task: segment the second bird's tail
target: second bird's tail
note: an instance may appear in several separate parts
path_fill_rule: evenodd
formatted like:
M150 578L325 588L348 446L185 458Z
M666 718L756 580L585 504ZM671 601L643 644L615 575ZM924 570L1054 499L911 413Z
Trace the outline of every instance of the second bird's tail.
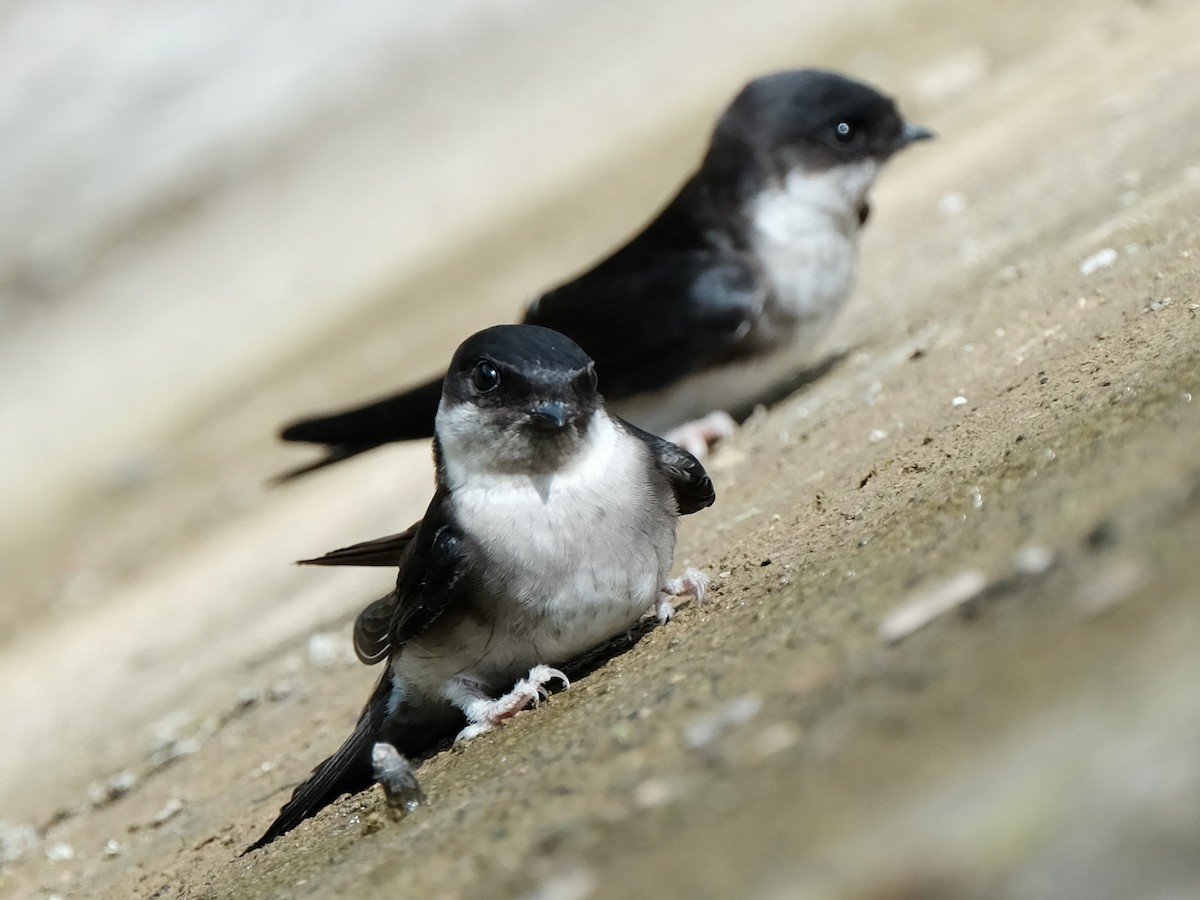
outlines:
M440 376L407 391L340 412L297 420L285 426L279 434L284 441L320 444L325 446L327 452L325 457L278 475L277 481L287 481L388 443L432 437L444 377Z

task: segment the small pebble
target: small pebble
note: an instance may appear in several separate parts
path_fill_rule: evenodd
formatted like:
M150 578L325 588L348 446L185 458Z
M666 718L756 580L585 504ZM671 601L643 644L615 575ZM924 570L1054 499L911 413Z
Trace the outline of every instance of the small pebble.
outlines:
M1115 263L1118 257L1117 251L1112 248L1105 248L1088 257L1080 263L1079 270L1082 275L1086 277L1091 275L1100 270L1108 267Z
M88 788L88 797L92 808L101 808L114 802L125 795L137 784L138 776L132 770L124 770L115 774L105 781L101 782L93 782Z
M889 432L879 429L875 429L870 432L869 437L869 441L872 443L877 443L887 438Z
M266 697L269 702L279 702L286 699L294 693L296 688L295 683L290 679L280 679L272 684L267 691Z
M747 694L730 700L717 709L696 718L685 729L685 741L690 748L698 749L712 743L721 733L734 726L748 721L753 718L762 710L762 700L759 695Z
M318 668L328 668L340 665L347 665L352 663L356 660L351 643L345 636L326 633L317 633L310 637L307 650L309 663Z
M69 843L63 842L56 842L51 844L46 848L45 853L46 858L52 861L66 861L75 858L75 850Z
M592 872L584 868L574 868L558 874L544 881L532 891L524 895L523 900L585 900L596 892L600 883Z
M36 831L31 825L0 822L0 865L16 862L30 852L36 849L39 844L39 839Z
M895 643L909 636L957 607L979 595L987 585L987 578L981 570L967 569L931 586L916 592L885 615L878 628L879 637L887 643Z
M1105 612L1122 601L1128 598L1147 585L1150 580L1150 571L1141 559L1125 558L1110 562L1096 575L1080 588L1077 598L1078 605L1086 614L1095 615Z
M1053 565L1055 557L1053 550L1043 544L1031 543L1025 545L1018 549L1014 557L1014 565L1018 573L1028 576L1037 576L1043 574Z
M940 213L947 218L951 218L959 215L966 210L968 203L967 197L963 193L955 191L946 194L941 197L938 202L938 208Z
M953 407L960 407L966 405L968 401L966 397L962 395L957 395L951 399L951 403Z
M633 797L635 805L642 809L653 809L663 807L681 796L683 792L683 785L676 779L654 777L642 782L634 788Z
M748 749L753 761L758 762L775 755L797 744L801 736L799 728L791 722L776 722L764 729L755 739Z
M183 800L177 797L169 799L162 809L156 814L150 823L152 827L158 827L168 822L181 812L184 808Z

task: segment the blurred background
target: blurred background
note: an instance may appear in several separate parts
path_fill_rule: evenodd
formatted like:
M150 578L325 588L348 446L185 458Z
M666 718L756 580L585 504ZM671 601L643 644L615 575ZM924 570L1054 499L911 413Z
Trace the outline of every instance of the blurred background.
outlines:
M1110 243L1126 254L1119 229L1162 221L1163 198L1188 196L1197 184L1196 53L1183 38L1198 21L1189 2L917 0L667 0L566 4L545 0L447 0L437 3L207 2L0 2L0 551L0 773L0 819L35 826L38 861L56 837L47 823L113 772L157 773L149 755L195 735L247 685L277 683L327 652L309 636L328 635L337 664L330 689L351 717L366 675L345 660L345 620L387 584L378 572L334 572L315 579L288 562L407 526L427 503L431 478L427 445L382 450L280 490L267 479L314 454L275 442L275 430L288 418L366 399L434 373L467 333L517 317L527 299L593 262L648 219L699 161L714 118L748 78L781 67L824 64L878 85L942 139L895 160L883 177L864 242L862 285L829 347L860 352L859 380L876 361L945 345L981 347L1022 334L1090 358L1091 323L1050 338L1056 299L1093 295L1077 285L1079 260ZM178 777L212 807L185 826L182 841L195 843L241 810L221 788L282 749L267 744L315 713L283 707L247 744ZM86 894L84 873L100 864L103 827L83 824L75 866L0 878L0 888ZM682 545L717 555L760 532L725 514ZM1046 366L1036 352L1008 347L974 371L993 394L1012 368ZM1138 246L1170 248L1166 279L1184 278L1190 232L1174 218L1172 228ZM176 845L146 838L137 871L162 870ZM858 471L825 488L816 461L795 480L831 493L859 481ZM1033 406L996 412L993 422L1049 420ZM736 452L723 463L730 485L752 480ZM308 747L285 760L297 778L322 752ZM25 832L4 833L17 861ZM128 897L111 871L97 883ZM1146 302L1139 269L1128 294ZM1194 319L1169 329L1183 340ZM1177 286L1172 315L1186 306Z

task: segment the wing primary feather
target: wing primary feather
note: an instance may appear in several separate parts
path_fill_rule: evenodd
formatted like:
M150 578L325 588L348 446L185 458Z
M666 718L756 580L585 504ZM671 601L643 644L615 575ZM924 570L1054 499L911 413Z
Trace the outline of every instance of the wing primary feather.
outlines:
M409 546L416 535L421 523L419 520L403 532L366 541L335 550L318 557L297 561L301 565L383 567L399 567Z

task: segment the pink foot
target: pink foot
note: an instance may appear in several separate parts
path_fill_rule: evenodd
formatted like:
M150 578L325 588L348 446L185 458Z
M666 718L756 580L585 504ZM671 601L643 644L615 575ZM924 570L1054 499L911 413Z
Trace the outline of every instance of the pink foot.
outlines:
M731 437L736 431L736 423L726 412L718 410L703 417L670 430L664 435L665 439L685 449L698 459L702 459L706 457L711 444L718 440Z
M498 698L490 699L483 697L472 700L464 709L469 724L455 738L456 743L488 732L531 704L536 706L550 694L545 685L552 681L559 680L565 687L569 687L569 680L561 671L545 665L537 665L530 670L528 677L517 682L510 692Z
M671 620L675 610L670 598L691 594L699 605L703 603L707 595L709 579L706 574L692 567L686 567L681 576L667 581L660 590L655 606L656 617L661 624Z

